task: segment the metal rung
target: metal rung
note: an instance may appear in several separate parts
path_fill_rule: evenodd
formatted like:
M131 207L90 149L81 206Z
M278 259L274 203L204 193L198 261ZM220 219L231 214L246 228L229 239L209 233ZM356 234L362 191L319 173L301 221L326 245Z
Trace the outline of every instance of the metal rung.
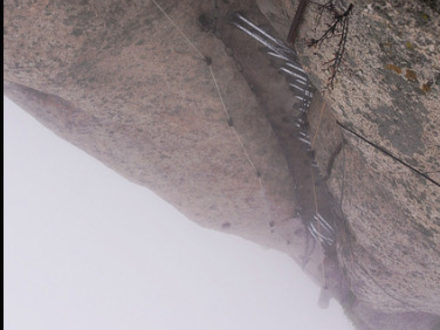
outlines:
M240 14L236 14L238 18L246 23L256 30L262 34L267 38L271 40L277 44L283 47L286 47L281 42L266 32L250 21L241 15Z
M286 65L299 71L303 73L305 73L305 71L299 66L293 63L288 61L287 63L286 61Z
M299 140L304 143L308 145L311 145L311 142L308 140L301 137L300 136Z
M284 59L282 60L288 61L289 59L288 57L273 51L268 51L267 54L279 59Z
M290 70L285 67L281 67L280 70L303 81L303 84L307 85L307 77L305 77Z
M260 36L247 29L241 25L237 23L234 22L233 24L238 28L265 46L275 52L277 52L274 46L270 43L265 40Z
M334 230L332 226L318 213L316 215L319 222L322 223L323 226L326 227L329 231L334 232Z
M333 243L333 239L325 236L318 231L313 224L314 223L309 223L309 226L311 229L316 235L317 236L323 240L331 244Z

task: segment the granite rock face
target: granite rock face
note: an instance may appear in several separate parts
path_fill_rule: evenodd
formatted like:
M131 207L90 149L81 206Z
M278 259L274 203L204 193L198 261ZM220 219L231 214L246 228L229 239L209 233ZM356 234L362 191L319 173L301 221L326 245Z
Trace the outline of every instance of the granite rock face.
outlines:
M327 81L331 75L328 62L333 59L340 39L336 36L325 41L318 47L308 47L311 40L320 38L325 32L327 25L334 23L334 16L326 11L319 17L319 6L311 4L307 7L295 46L304 65L315 83L322 90L327 106L323 113L312 110L309 114L312 131L317 133L316 154L322 172L327 172L331 162L331 172L327 179L327 184L333 195L340 200L341 209L347 222L348 240L340 241L338 257L347 274L354 292L358 299L385 312L422 311L440 315L440 137L439 133L440 121L440 15L422 1L351 1L353 8L349 16L349 25L344 56L338 71L333 89L328 88ZM298 2L259 0L259 6L281 35L286 36ZM348 7L337 8L341 15ZM343 136L335 136L334 131L339 131Z
M421 1L353 1L345 54L333 88L315 97L308 115L315 158L320 168L316 175L310 170L312 160L297 139L295 102L283 77L278 74L276 65L259 50L259 46L230 24L231 15L239 10L266 29L286 37L297 3L285 0L198 1L194 0L105 1L12 1L5 1L4 66L5 94L57 134L84 150L130 180L147 187L169 202L191 219L206 227L235 234L288 253L330 294L339 300L360 329L432 329L440 314L440 140L438 132L440 104L440 24L439 14ZM320 35L320 27L332 18L324 13L315 33L317 6L309 5L295 47L317 90L323 90L329 75L325 62L333 57L336 39L332 39L317 49L308 48L307 41ZM337 228L336 245L326 251L312 240L305 225L319 203L320 212Z
M232 30L246 40L229 22L228 14L242 8L241 4L218 7L209 2L187 1L108 1L104 4L98 1L81 1L61 2L53 1L5 1L5 94L57 134L84 150L130 180L147 187L172 204L189 218L206 227L242 236L267 246L285 251L302 263L309 238L298 212L294 180L280 142L263 109L232 55L231 51L213 30L213 22L222 16L225 34ZM318 246L305 268L318 282L321 276L322 251ZM275 80L284 83L274 71Z

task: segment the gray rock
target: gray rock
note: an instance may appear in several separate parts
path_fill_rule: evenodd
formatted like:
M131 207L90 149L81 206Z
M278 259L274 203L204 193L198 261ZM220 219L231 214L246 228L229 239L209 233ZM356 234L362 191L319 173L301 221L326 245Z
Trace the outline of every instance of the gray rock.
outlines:
M84 150L130 180L149 188L202 226L231 233L286 252L302 265L307 273L343 305L352 321L361 329L407 329L409 325L431 330L440 315L440 193L439 115L439 14L419 1L355 1L344 58L333 90L315 98L308 114L315 158L298 142L295 121L297 108L284 78L276 72L278 64L259 51L260 46L230 24L231 15L239 10L269 31L274 27L282 37L286 35L295 10L291 1L257 0L260 11L251 0L220 2L159 0L122 2L118 1L9 1L5 2L4 56L5 94L57 134ZM316 7L309 5L296 46L300 59L318 88L325 86L328 74L323 63L333 56L332 44L325 44L318 50L306 47L306 41L314 36ZM325 250L308 234L307 225L317 211L336 228L336 245ZM311 169L314 159L318 163L319 171Z
M354 7L351 15L345 54L337 75L334 89L325 88L329 74L327 62L333 58L338 40L337 36L317 48L306 46L309 41L320 36L332 19L331 15L322 15L320 24L315 23L319 8L315 5L309 5L295 46L304 66L323 93L326 105L323 113L317 105L309 114L312 134L318 135L315 150L321 171L327 174L327 184L333 196L338 200L346 221L343 235L338 239L338 258L356 297L371 308L389 313L409 311L440 314L440 195L439 181L440 139L438 132L440 95L438 82L440 39L440 16L420 1L353 1ZM296 8L290 1L275 2L268 0L259 0L260 7L281 35L286 36Z

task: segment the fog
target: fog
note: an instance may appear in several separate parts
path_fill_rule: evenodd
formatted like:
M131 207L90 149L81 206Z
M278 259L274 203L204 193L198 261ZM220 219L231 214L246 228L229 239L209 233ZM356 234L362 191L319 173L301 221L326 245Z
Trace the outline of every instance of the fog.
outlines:
M5 329L12 330L124 329L197 330L329 329L344 330L353 328L336 302L332 300L328 309L322 311L317 304L320 288L311 282L292 259L280 252L266 249L237 237L201 228L146 188L133 184L74 146L59 138L5 98L4 105L4 202Z

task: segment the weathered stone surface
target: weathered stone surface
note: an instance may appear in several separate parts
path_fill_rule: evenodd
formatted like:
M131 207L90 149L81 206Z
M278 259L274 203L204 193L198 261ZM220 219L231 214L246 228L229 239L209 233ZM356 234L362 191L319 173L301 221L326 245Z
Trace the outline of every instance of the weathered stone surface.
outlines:
M440 216L439 162L439 53L439 16L419 2L355 1L346 54L333 92L315 98L308 116L319 173L313 173L310 156L298 142L293 118L296 114L292 95L271 61L258 50L259 46L229 24L230 15L238 9L269 30L269 23L285 36L296 6L291 1L281 0L251 0L209 2L184 0L128 1L11 1L5 1L5 93L49 128L134 182L146 186L203 226L236 234L287 253L304 266L305 270L346 308L349 315L361 329L408 329L415 324L422 330L432 328L440 314ZM309 6L297 45L299 54L317 87L323 87L328 76L322 63L333 55L333 47L324 45L318 52L305 46L307 39L313 37L316 8ZM317 209L337 228L337 248L325 251L310 237L304 225ZM342 128L338 123L359 134L361 138Z
M318 136L315 150L322 173L328 175L328 185L334 196L340 200L350 238L344 241L340 239L338 257L347 273L356 296L371 306L386 312L417 311L440 314L440 190L439 185L440 155L439 118L440 90L439 86L440 62L440 16L420 1L352 1L354 8L351 15L345 54L333 90L325 90L325 101L328 105L323 115L317 107L309 115L312 132ZM309 4L296 45L299 55L317 86L323 89L330 74L325 63L333 58L338 37L326 42L318 49L306 46L309 40L320 36L332 17L324 14L320 25L316 25L317 6ZM290 1L259 0L260 8L282 35L286 36L296 8Z
M62 2L51 1L17 4L11 1L5 3L5 93L49 128L134 182L147 186L190 218L207 227L235 234L287 252L302 264L309 236L297 212L293 176L289 170L283 149L255 96L223 42L205 24L221 10L199 1L160 1L161 8L151 1L119 2ZM305 269L318 281L321 277L322 250L316 246ZM229 22L224 11L225 34L232 30L241 35ZM211 66L206 60L206 55L212 60ZM275 72L275 78L284 83Z
M440 15L432 10L421 1L351 1L354 5L350 18L346 49L334 89L326 94L326 100L332 108L337 120L354 129L371 142L381 146L398 158L430 177L438 183L440 164L440 137L437 129L440 124L439 110L440 98L440 62L439 53ZM316 17L318 9L316 5L309 5L295 46L316 85L320 88L325 88L329 73L327 62L333 58L339 38L335 37L322 44L319 48L307 46L308 42L321 36L332 19L330 15L322 14L321 23L317 26ZM275 1L267 0L258 0L266 15L282 35L286 36L296 7L286 0Z
M225 52L223 44L215 38L201 31L194 21L201 9L189 1L167 2L165 9L198 47L207 49L205 53L213 58L212 68L222 93L229 96L224 101L234 126L230 127L205 59L187 43L180 33L152 2L141 1L128 5L115 1L102 8L80 2L50 3L40 8L30 4L17 12L15 4L7 5L5 43L5 68L6 92L12 99L22 102L32 98L32 104L39 104L40 108L29 109L40 120L57 132L140 184L145 184L189 215L193 219L199 219L204 224L219 228L226 222L239 227L262 223L265 227L272 211L270 201L266 203L266 197L277 201L277 214L284 219L292 218L295 203L290 199L292 182L284 159L279 156L279 147L246 82L240 76L231 59ZM252 162L262 175L263 192L256 172L244 153L249 153ZM279 169L275 177L270 168Z

